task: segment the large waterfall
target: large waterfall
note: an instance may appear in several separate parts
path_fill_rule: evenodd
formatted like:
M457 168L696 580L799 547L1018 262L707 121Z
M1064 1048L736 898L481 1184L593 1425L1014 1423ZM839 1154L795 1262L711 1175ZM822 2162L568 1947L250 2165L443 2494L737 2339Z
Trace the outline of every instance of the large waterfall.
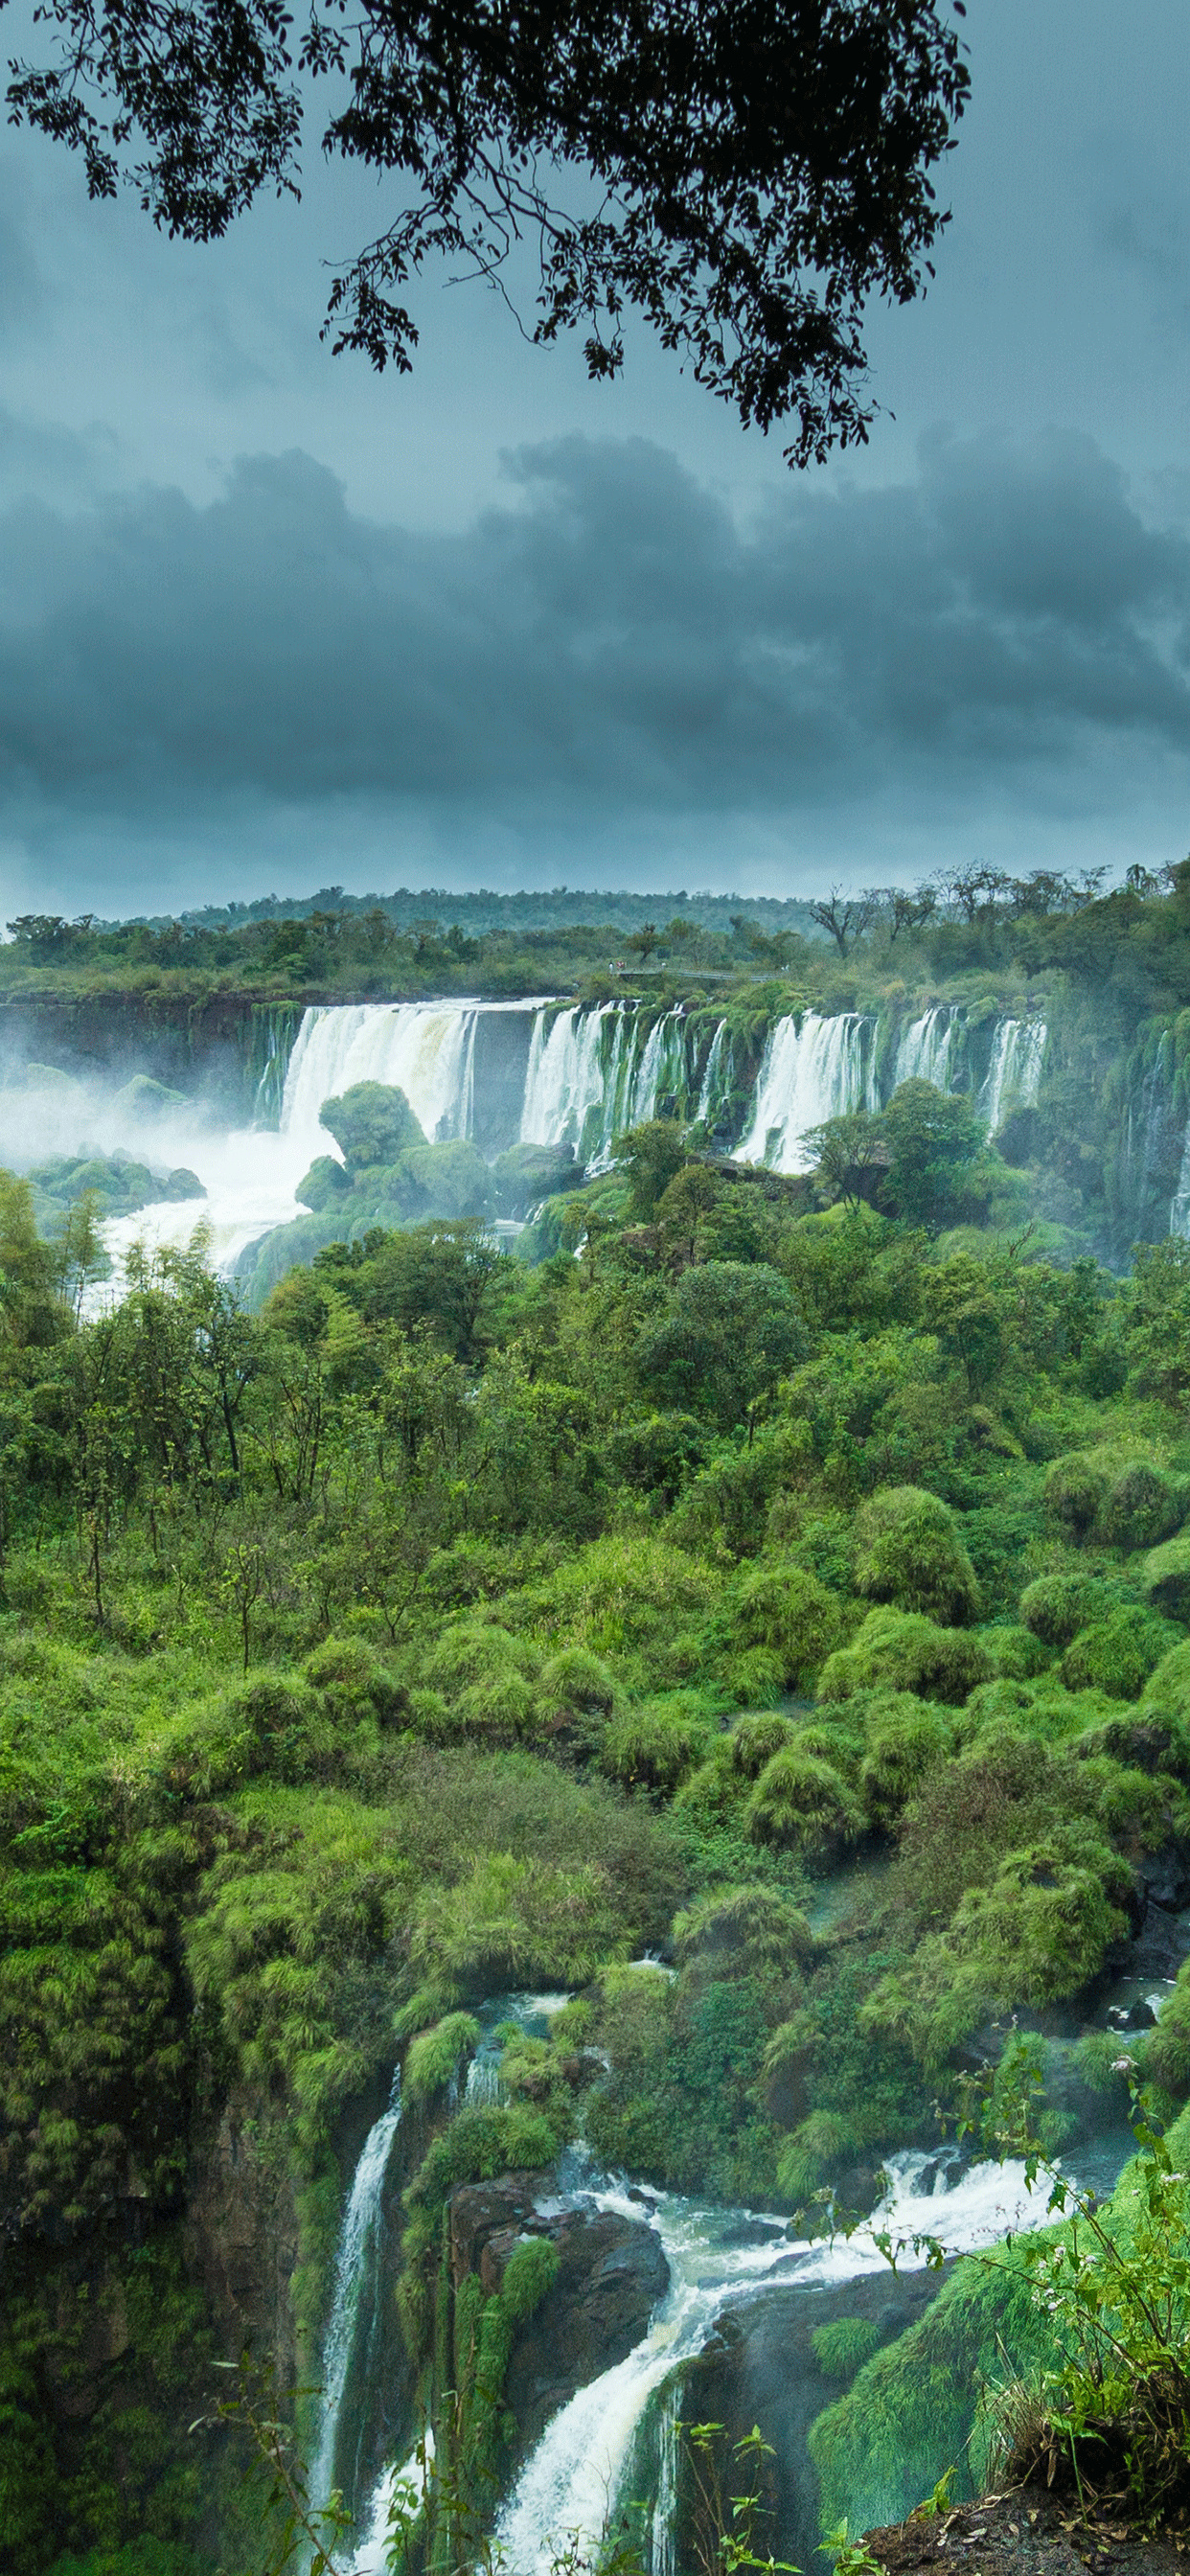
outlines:
M768 1164L780 1172L793 1173L809 1169L814 1157L806 1142L807 1134L830 1118L856 1108L879 1106L875 1090L874 1045L875 1023L854 1013L825 1017L809 1012L777 1021L767 1043L758 1078L752 1124L738 1150L740 1160Z
M320 2437L309 2489L316 2508L325 2505L336 2483L341 2422L352 2362L361 2334L370 2341L377 2327L384 2288L383 2190L389 2158L401 2117L400 2070L395 2071L388 2107L370 2129L359 2157L339 2236L331 2310L323 2347Z
M932 2234L952 2253L972 2251L1045 2214L1045 2186L1030 2194L1022 2164L969 2167L949 2191L936 2159L910 2152L889 2159L889 2192L870 2223L848 2239L817 2245L790 2239L786 2221L657 2195L650 2213L670 2264L671 2286L637 2349L563 2405L532 2450L497 2521L496 2542L510 2576L540 2576L577 2535L581 2553L596 2557L600 2537L617 2504L639 2426L654 2395L704 2349L720 2316L763 2288L802 2289L879 2272L885 2260L874 2239L881 2229L902 2245L901 2268L912 2268L926 2260L912 2240ZM613 2186L590 2194L592 2205L640 2218L643 2206ZM663 2406L658 2467L660 2486L667 2476ZM654 2568L666 2564L654 2538Z
M1047 1025L1041 1020L1023 1021L1006 1017L997 1024L988 1076L979 1097L979 1106L990 1135L994 1135L1008 1106L1030 1106L1036 1101L1047 1035Z

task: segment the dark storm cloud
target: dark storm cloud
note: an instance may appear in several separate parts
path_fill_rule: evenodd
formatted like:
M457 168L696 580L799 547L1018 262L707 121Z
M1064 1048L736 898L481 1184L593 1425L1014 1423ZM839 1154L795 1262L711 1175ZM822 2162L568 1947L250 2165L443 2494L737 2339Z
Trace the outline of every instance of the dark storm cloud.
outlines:
M158 488L75 511L15 505L0 520L0 758L9 818L190 816L239 798L317 806L350 796L516 817L626 811L796 813L874 797L1080 807L1089 764L1112 770L1121 799L1159 763L1190 786L1190 551L1182 534L1146 526L1118 472L1088 440L933 442L912 485L831 492L822 482L783 485L749 531L659 448L571 439L517 457L513 498L460 536L421 536L353 516L334 477L301 453L240 463L223 498L205 508Z

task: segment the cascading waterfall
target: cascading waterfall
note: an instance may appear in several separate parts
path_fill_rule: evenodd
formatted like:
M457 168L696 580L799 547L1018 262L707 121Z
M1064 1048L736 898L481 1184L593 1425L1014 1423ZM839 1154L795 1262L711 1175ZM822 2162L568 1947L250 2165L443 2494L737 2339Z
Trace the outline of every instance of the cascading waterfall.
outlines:
M824 1018L807 1010L799 1019L792 1016L778 1020L769 1037L760 1069L752 1126L737 1150L740 1160L768 1164L782 1174L808 1170L814 1158L804 1142L808 1133L830 1118L863 1106L876 1108L873 1023L854 1013Z
M898 1043L893 1076L893 1090L908 1080L925 1080L941 1091L948 1090L954 1023L953 1014L945 1007L935 1006L904 1029Z
M637 2349L561 2408L532 2451L498 2519L495 2537L510 2576L542 2576L559 2550L577 2534L580 2546L593 2553L614 2509L638 2427L650 2399L681 2362L701 2352L722 2312L762 2288L798 2288L878 2272L885 2261L874 2239L880 2229L903 2243L902 2268L915 2268L927 2258L912 2248L912 2239L932 2233L950 2253L969 2252L1045 2215L1045 2186L1030 2193L1022 2163L975 2165L949 2190L937 2157L908 2153L888 2159L889 2189L871 2222L846 2241L815 2245L789 2239L783 2219L702 2206L660 2194L651 2213L670 2265L671 2286ZM612 2188L591 2193L592 2205L640 2218L641 2203Z
M988 1076L979 1096L979 1108L990 1136L996 1134L1006 1105L1032 1106L1036 1100L1048 1030L1044 1020L1023 1021L1008 1017L997 1024Z
M649 2556L650 2576L676 2576L676 2528L678 2497L678 2436L683 2387L680 2374L676 2374L662 2394L657 2430L657 2478L653 2513L651 2519Z
M306 1011L287 1069L280 1122L282 1133L318 1137L322 1102L355 1084L368 1081L401 1087L431 1142L472 1133L474 1047L480 1005L439 1002L391 1005L383 1004L310 1008Z
M604 1104L605 1078L602 1056L605 1024L610 1015L622 1019L623 1005L603 1004L589 1010L576 1006L557 1011L547 1029L548 1010L539 1009L533 1027L520 1128L521 1143L545 1145L568 1143L580 1149L590 1112Z
M732 1051L727 1021L721 1021L715 1030L708 1053L695 1113L697 1122L711 1123L730 1090L732 1078Z
M332 2306L324 2343L320 2438L309 2488L317 2506L325 2505L333 2488L343 2404L367 2292L372 2310L378 2311L382 2288L383 2227L382 2196L388 2161L401 2118L400 2069L395 2070L388 2107L368 2133L357 2164L337 2249Z

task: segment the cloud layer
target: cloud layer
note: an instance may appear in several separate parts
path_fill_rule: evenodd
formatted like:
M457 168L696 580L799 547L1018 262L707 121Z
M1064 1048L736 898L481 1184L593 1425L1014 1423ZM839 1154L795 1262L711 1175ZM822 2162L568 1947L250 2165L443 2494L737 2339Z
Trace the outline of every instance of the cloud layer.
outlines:
M973 823L990 808L1053 822L1157 799L1174 816L1190 792L1190 547L1181 531L1147 525L1118 471L1088 439L1056 438L1026 447L995 439L929 444L914 481L876 490L784 483L748 529L659 447L571 438L513 458L510 500L459 536L425 536L353 516L333 475L301 453L241 461L220 500L201 508L166 488L92 497L73 509L24 501L0 516L0 824L51 838L87 827L164 828L183 811L192 825L240 804L330 811L350 799L416 816L481 816L498 829L608 830L619 817L752 817L765 825L879 808Z

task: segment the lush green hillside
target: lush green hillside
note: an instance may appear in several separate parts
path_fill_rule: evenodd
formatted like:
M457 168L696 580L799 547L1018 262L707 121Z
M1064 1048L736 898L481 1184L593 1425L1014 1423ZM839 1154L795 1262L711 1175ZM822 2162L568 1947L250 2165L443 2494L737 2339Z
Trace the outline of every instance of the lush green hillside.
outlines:
M884 1206L708 1168L669 1129L642 1131L615 1172L560 1201L522 1260L466 1222L381 1232L290 1271L255 1317L189 1256L148 1264L114 1314L77 1321L77 1242L43 1243L23 1184L0 1184L0 1903L4 1909L0 2180L5 2215L0 2498L25 2569L138 2543L124 2571L247 2565L260 2537L222 2437L191 2432L238 2314L301 2375L314 2368L353 2119L412 2035L431 2122L408 2192L402 2312L414 2367L428 2358L444 2193L469 2176L545 2161L574 2133L641 2178L790 2212L828 2181L859 2192L889 2149L923 2139L994 2015L1052 2013L1125 1953L1149 1876L1176 1887L1190 1867L1190 1249L1150 1246L1129 1279L1028 1259L1020 1244L927 1197L984 1169L972 1134L940 1178L935 1139L902 1133ZM444 2122L474 2002L532 1983L574 1990L548 2041L509 2042L502 2105ZM1190 2008L1181 1991L1141 2053L1170 2108L1190 2093ZM1117 2084L1096 2042L1065 2066L1068 2102ZM224 2296L233 2200L244 2228L237 2307ZM629 1964L660 1948L676 1975Z

